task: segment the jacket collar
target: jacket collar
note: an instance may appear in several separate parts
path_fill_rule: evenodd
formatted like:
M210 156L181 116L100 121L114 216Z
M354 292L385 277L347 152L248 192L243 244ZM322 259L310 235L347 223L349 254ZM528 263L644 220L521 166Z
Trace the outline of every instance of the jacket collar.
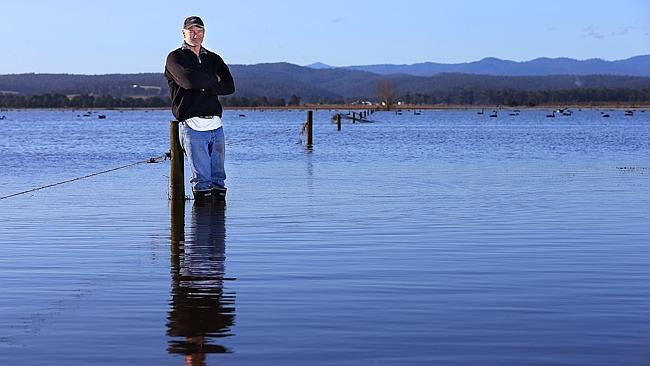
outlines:
M191 50L191 48L187 43L183 41L182 44L181 49L186 50ZM198 53L202 54L206 54L209 52L202 46L201 45L200 52Z

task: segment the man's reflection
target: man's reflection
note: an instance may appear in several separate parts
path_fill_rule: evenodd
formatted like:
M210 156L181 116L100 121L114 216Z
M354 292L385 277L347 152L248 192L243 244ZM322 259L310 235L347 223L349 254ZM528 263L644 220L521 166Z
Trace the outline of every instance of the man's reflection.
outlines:
M184 233L184 223L185 201L172 201L171 246L171 262L172 290L171 309L168 315L167 334L175 339L169 341L168 352L185 354L185 365L205 365L206 353L222 353L231 352L226 347L213 343L216 338L231 336L230 329L234 321L234 294L226 294L223 290L225 251L225 202L193 203L190 231L186 239Z

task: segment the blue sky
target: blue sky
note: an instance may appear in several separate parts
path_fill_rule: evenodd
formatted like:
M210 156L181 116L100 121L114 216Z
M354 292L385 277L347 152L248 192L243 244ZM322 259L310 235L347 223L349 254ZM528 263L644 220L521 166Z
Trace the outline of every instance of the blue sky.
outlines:
M427 61L448 63L467 62L492 57L521 61L542 57L600 58L612 60L650 53L650 1L644 0L565 0L527 1L521 0L465 1L405 0L397 2L377 0L330 0L317 2L290 0L283 1L237 0L151 1L147 0L79 1L1 0L0 31L3 42L0 73L42 72L88 74L150 72L161 72L167 53L181 43L181 24L186 15L200 15L206 23L206 47L220 54L230 64L247 64L284 61L302 65L318 61L337 66L385 63L408 64Z

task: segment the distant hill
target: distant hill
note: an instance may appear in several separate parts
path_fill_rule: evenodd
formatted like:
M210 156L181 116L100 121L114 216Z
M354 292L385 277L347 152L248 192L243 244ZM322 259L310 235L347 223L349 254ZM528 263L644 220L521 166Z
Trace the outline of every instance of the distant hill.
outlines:
M250 97L288 98L292 95L297 95L304 101L370 99L377 97L378 83L383 80L389 80L396 95L417 94L428 94L440 96L465 92L479 93L488 90L541 91L551 91L575 89L650 89L650 77L610 75L565 75L529 76L502 76L467 73L442 73L431 76L421 76L402 74L383 75L366 71L343 68L329 68L315 69L287 63L267 63L251 65L232 65L231 69L236 83L236 97ZM108 95L121 98L132 96L168 96L168 85L162 73L143 73L137 74L77 75L65 74L20 74L0 75L0 93L29 95L40 94L61 94L72 95L79 94ZM503 62L492 59L495 69ZM537 64L544 65L543 59Z
M161 73L117 74L91 75L63 74L41 74L29 73L27 74L16 74L0 75L0 93L33 94L83 94L110 95L115 97L138 96L156 96L168 94L168 86Z
M306 67L314 69L325 69L332 68L332 66L320 62L316 62L305 66Z
M485 58L479 61L466 63L449 64L428 62L408 65L397 65L387 64L348 66L343 68L365 71L383 75L398 74L404 74L420 76L431 76L442 73L461 73L506 76L533 76L556 75L615 75L650 76L650 55L644 55L616 61L608 61L600 59L577 60L568 58L538 58L530 61L518 62L493 58Z

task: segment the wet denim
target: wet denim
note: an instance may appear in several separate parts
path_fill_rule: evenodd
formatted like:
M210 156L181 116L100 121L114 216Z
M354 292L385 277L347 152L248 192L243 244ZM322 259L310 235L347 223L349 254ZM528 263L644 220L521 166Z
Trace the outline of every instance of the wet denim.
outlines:
M179 125L180 141L184 151L188 159L191 172L191 177L190 181L193 191L200 191L209 190L215 188L224 188L226 176L224 164L225 156L225 140L223 131L223 127L214 130L204 131L197 131L190 128L182 121Z

